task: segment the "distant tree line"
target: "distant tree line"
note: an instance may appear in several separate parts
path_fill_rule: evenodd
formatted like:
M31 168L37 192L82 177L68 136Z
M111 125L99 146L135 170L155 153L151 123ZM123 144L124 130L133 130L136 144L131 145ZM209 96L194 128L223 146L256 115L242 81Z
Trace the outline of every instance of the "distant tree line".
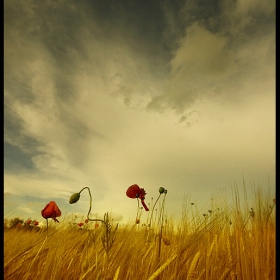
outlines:
M36 228L37 230L41 229L39 227L39 222L35 220L30 219L30 218L24 221L24 220L17 217L16 218L10 219L4 219L4 229L7 228L20 228L27 229L32 230L30 229Z

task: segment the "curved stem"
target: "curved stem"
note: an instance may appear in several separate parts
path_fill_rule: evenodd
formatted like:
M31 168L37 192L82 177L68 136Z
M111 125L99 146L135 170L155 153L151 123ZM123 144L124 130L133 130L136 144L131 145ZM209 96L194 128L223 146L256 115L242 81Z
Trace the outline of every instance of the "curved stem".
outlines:
M106 226L107 228L108 226L107 222L103 221L105 220L97 219L93 219L89 218L90 212L91 212L92 202L92 198L91 193L89 187L85 187L79 192L80 194L83 190L88 189L89 194L90 198L90 203L89 210L87 215L87 219L90 221L96 221L103 222Z
M90 198L90 203L89 210L87 216L88 220L89 219L89 215L91 210L92 204L92 198L90 190L88 187L84 187L79 193L81 193L84 189L88 189L89 194Z

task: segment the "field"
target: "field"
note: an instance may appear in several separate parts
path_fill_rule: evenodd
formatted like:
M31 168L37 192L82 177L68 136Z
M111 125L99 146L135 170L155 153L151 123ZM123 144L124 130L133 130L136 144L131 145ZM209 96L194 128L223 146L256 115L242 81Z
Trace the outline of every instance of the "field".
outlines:
M155 279L181 280L200 279L246 279L250 280L255 279L276 279L276 223L275 216L276 200L270 197L261 195L259 191L255 191L255 195L252 206L247 204L246 198L242 203L237 190L234 203L230 205L223 203L214 206L206 212L201 212L194 203L186 202L182 207L182 219L178 223L167 217L168 213L156 216L149 225L140 223L121 225L117 226L107 215L109 228L100 223L89 222L82 227L75 227L66 221L59 225L50 220L48 228L40 229L35 227L31 229L4 227L4 279L78 279L150 280Z

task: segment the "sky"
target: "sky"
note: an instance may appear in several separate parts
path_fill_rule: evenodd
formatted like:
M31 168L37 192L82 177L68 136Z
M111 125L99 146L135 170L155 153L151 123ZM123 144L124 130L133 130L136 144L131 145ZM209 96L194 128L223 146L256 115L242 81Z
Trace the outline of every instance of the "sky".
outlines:
M147 192L145 203L151 205L159 195L159 186L167 189L165 209L168 216L180 219L186 199L193 202L200 208L207 207L214 198L217 205L232 193L233 185L241 189L244 181L249 192L252 186L274 194L275 190L275 18L275 1L247 0L174 0L132 1L86 0L82 1L66 0L26 1L4 0L4 213L7 218L19 217L42 220L41 211L49 201L56 201L62 213L61 220L69 214L86 215L89 209L89 196L87 190L82 191L80 201L75 204L69 204L69 197L85 187L90 187L92 198L92 216L101 217L108 211L117 222L134 221L137 210L137 200L128 198L125 192L130 185L137 184ZM142 212L142 218L146 219L148 212Z

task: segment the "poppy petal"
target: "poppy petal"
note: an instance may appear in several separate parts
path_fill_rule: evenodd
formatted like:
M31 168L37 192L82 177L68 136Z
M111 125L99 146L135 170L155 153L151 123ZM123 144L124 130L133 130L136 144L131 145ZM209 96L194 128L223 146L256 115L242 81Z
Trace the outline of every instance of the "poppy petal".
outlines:
M59 221L56 218L61 216L61 212L60 210L54 201L50 201L41 212L42 215L44 219L50 218L54 219L57 223Z
M150 211L149 210L144 201L145 200L141 200L141 202L143 206L146 211Z
M140 187L136 184L135 184L131 186L127 189L126 194L129 198L136 198L140 195L141 191Z

